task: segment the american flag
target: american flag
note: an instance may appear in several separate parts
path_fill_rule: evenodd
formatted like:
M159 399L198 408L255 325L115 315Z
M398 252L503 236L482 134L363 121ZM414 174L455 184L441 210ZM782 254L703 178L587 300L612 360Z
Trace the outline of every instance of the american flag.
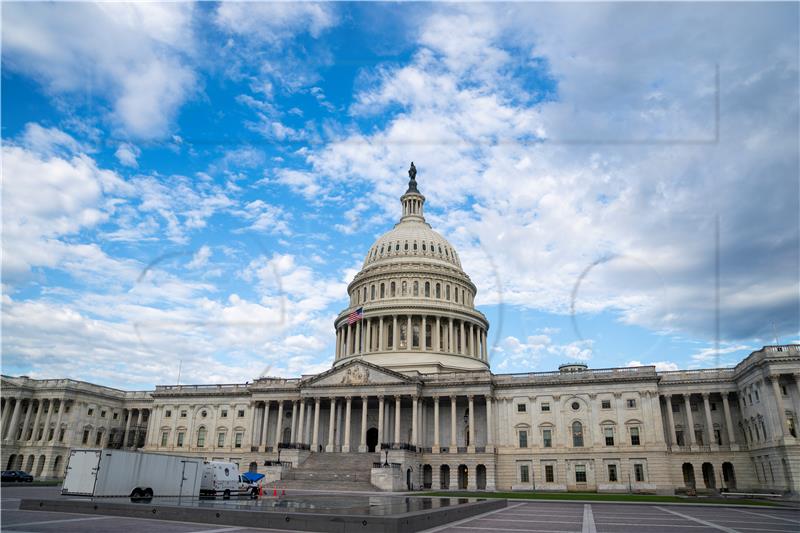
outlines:
M352 324L362 319L363 317L363 307L361 307L351 312L348 316L348 324Z

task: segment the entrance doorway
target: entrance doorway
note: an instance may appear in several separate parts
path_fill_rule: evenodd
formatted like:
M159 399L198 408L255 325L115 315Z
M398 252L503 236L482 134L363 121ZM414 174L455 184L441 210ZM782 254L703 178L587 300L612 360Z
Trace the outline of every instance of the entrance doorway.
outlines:
M684 483L687 488L694 489L695 487L695 482L694 469L692 463L684 463L682 466L683 477L684 479Z
M378 432L377 428L372 428L368 429L366 436L366 440L367 446L369 452L374 452L378 451Z
M413 490L412 486L411 475L411 468L407 469L406 476L407 490L411 491L412 490Z
M713 466L711 463L703 463L702 467L702 471L704 483L707 488L714 489L716 488L715 477Z
M458 468L458 488L462 490L467 489L468 479L468 470L467 466L462 464Z
M722 467L723 479L727 490L736 489L736 481L733 464L729 462L723 462Z

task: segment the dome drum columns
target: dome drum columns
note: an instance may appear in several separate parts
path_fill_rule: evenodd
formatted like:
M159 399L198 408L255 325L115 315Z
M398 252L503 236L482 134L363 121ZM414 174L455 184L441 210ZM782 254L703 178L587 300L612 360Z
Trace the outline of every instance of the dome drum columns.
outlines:
M353 324L348 324L345 320L336 332L336 361L349 357L373 353L394 352L432 352L466 356L486 362L488 355L486 327L476 322L452 317L411 314L392 314L394 315L366 316Z

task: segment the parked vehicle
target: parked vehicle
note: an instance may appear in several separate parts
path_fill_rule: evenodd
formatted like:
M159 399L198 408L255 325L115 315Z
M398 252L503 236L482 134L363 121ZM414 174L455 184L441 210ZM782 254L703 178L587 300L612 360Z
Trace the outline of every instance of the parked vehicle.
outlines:
M180 456L111 449L73 449L70 454L66 468L66 473L61 494L101 497L121 496L130 497L132 501L148 500L154 496L165 497L197 497L199 493L204 467L202 458Z
M7 471L2 471L1 478L3 482L33 482L33 476L25 471L17 470L11 470Z
M249 495L251 497L257 497L257 487L252 486L248 483L242 484L242 477L239 473L236 463L219 461L210 461L204 463L204 468L200 491L200 496L212 497L221 496L225 499L229 499L232 496Z

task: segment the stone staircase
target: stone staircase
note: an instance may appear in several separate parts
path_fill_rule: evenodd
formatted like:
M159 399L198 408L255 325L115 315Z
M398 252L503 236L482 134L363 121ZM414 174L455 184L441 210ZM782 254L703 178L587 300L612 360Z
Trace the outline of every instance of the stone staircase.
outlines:
M320 490L367 491L378 491L370 482L372 464L380 460L378 453L313 453L301 465L286 472L282 480L266 484L265 488Z

